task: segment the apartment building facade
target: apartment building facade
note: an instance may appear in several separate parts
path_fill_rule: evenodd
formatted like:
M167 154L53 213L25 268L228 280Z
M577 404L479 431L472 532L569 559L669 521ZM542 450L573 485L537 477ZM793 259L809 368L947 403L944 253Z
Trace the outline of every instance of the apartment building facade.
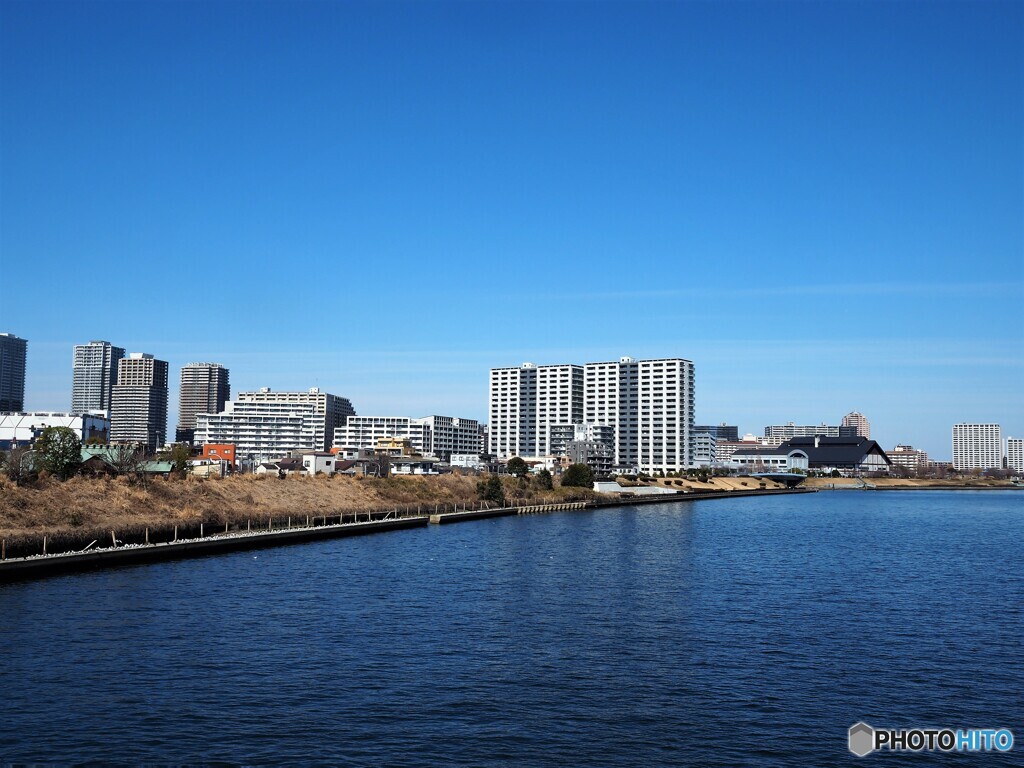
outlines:
M1024 438L1018 438L1008 437L1006 443L1006 447L1007 469L1016 473L1024 473Z
M608 424L615 428L615 464L622 467L637 466L644 472L677 472L693 466L694 389L695 385L693 362L679 358L640 360L624 357L615 362L589 363L585 365L585 421Z
M523 363L519 368L499 368L490 370L489 405L490 451L501 457L550 455L550 429L553 425L583 422L583 367L578 365L557 365L537 366L532 363Z
M546 456L552 454L552 428L570 424L586 423L607 425L614 430L614 462L616 466L635 466L647 472L684 470L691 465L694 391L693 362L679 358L642 360L624 357L612 362L539 366L527 362L518 368L499 368L490 370L489 419L492 451L500 458L515 456Z
M150 451L155 451L165 443L167 436L168 384L168 363L145 353L132 353L119 361L117 367L117 382L112 390L110 421L110 442L115 443L140 443Z
M112 405L113 390L117 382L119 361L125 357L125 349L102 340L92 340L87 344L75 345L73 349L73 379L71 412L80 414L94 412L110 413Z
M858 437L856 426L848 425L827 425L823 423L819 425L797 425L793 422L780 425L772 425L764 427L764 443L771 446L777 446L788 440L799 437Z
M1003 449L1000 424L968 423L954 424L952 431L952 445L953 467L959 471L974 469L1002 469Z
M453 454L474 454L479 452L480 442L480 424L476 420L454 417L433 415L419 418L392 416L350 416L344 427L337 428L334 435L334 447L373 450L381 439L393 438L409 440L412 447L417 453L432 456L448 461Z
M235 400L227 402L222 413L197 413L195 440L197 444L232 444L236 446L236 457L258 462L274 460L297 450L320 451L327 450L337 429L344 426L348 418L355 415L351 402L346 398L323 392L315 387L303 392L275 392L266 387L254 392L240 392Z

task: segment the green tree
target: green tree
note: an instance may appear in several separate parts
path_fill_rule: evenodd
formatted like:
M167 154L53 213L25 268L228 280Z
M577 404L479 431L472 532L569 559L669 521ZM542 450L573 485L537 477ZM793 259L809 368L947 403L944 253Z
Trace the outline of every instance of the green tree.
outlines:
M519 456L509 459L507 466L508 473L521 478L526 476L529 472L529 467L525 461Z
M543 467L536 475L536 480L538 488L542 490L553 490L553 479L550 471Z
M578 463L569 466L562 475L561 484L564 487L569 487L592 488L594 479L593 471L588 465Z
M66 479L76 472L81 462L81 443L75 431L66 427L47 427L41 432L34 445L39 467L62 480Z
M179 475L185 475L191 468L190 461L192 457L192 451L190 447L183 443L177 443L172 445L169 449L160 454L160 459L172 464L172 472Z
M477 483L477 491L478 495L481 500L489 501L503 506L505 503L504 488L500 479L497 475L493 475L486 480L482 480Z

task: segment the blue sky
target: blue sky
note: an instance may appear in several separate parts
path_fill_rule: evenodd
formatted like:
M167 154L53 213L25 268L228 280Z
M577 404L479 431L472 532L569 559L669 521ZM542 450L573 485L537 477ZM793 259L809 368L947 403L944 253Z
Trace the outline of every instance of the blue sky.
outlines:
M214 360L231 367L233 389L319 387L351 398L358 412L485 417L488 367L676 355L696 363L698 422L730 422L755 433L771 422L835 423L850 410L864 411L885 448L906 441L948 459L950 426L956 421L997 421L1009 435L1024 434L1024 5L1012 2L391 3L3 2L0 10L0 329L29 339L28 408L69 407L71 345L99 337L170 361L173 379L186 361Z

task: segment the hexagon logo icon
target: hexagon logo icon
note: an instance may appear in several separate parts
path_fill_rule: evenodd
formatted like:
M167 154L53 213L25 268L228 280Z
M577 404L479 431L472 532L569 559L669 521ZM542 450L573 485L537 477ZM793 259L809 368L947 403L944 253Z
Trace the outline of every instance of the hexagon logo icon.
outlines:
M874 741L874 729L869 725L863 722L858 722L849 728L848 733L848 748L855 756L862 757L867 755L874 751L873 743Z

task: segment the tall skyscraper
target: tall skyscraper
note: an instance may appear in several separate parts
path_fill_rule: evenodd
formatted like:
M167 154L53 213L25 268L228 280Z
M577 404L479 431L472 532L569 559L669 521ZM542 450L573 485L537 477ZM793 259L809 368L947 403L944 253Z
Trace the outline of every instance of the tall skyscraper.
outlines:
M1002 469L1003 449L1000 424L983 424L961 423L953 425L952 432L953 465L955 470L986 469Z
M8 333L0 333L0 412L24 412L25 379L27 355L27 340L18 337Z
M179 417L176 432L176 441L193 443L196 429L196 418L199 413L217 414L223 411L226 403L230 398L229 370L217 363L189 363L181 369L179 408Z
M871 435L870 423L864 415L856 411L848 414L842 419L842 426L847 427L854 427L856 430L856 435L870 439Z
M106 341L94 340L84 345L75 345L73 355L73 383L71 412L77 414L101 411L109 414L113 390L117 380L118 362L125 356L125 350Z
M640 360L625 357L616 362L538 366L527 362L518 368L499 368L490 370L489 419L491 451L500 457L549 455L552 447L551 428L582 423L607 425L614 428L615 463L620 466L636 466L647 472L681 470L691 466L694 389L693 363L682 359Z
M145 353L132 353L118 363L117 382L113 389L111 413L111 443L142 443L149 451L155 451L163 445L167 436L168 386L168 363Z

